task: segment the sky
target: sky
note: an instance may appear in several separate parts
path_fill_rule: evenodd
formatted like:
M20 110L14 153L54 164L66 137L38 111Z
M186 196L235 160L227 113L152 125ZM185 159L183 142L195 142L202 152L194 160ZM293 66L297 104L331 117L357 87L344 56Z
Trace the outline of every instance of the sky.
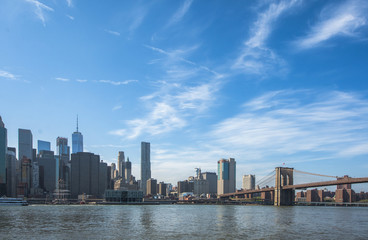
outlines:
M200 0L116 1L48 0L1 0L0 5L0 114L8 131L8 146L18 147L18 128L29 129L33 132L33 147L37 148L37 140L51 141L54 152L57 136L67 137L71 146L71 135L76 129L76 119L79 115L79 131L84 135L84 150L98 154L107 163L117 163L118 151L123 151L133 164L132 174L140 179L140 142L151 142L151 169L153 178L173 184L194 175L197 167L204 171L217 172L217 161L222 158L236 158L237 188L241 188L241 179L243 174L255 174L258 180L281 165L308 172L337 176L368 177L368 1L310 1L294 0L286 1Z

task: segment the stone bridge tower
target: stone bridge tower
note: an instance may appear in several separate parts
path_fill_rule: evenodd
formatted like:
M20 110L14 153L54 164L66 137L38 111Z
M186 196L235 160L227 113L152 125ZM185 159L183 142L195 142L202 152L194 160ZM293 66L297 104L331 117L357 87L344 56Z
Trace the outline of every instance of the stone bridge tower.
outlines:
M289 185L293 185L293 173L294 169L292 168L280 167L276 167L275 185L274 200L274 205L277 206L288 205L292 205L294 200L295 194L294 190L290 189L285 190L284 191L283 186Z

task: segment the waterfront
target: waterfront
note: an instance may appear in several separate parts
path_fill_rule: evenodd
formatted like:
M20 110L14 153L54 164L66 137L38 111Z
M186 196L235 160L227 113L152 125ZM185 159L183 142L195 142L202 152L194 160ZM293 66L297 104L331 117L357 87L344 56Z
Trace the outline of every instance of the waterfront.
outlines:
M26 207L0 207L0 233L1 239L25 238L30 239L79 239L83 238L92 239L182 239L186 238L197 239L308 239L365 239L368 234L368 208L326 207L302 207L244 206L214 205L166 205L132 206L128 205L122 206L80 206L76 205L66 206L33 205Z

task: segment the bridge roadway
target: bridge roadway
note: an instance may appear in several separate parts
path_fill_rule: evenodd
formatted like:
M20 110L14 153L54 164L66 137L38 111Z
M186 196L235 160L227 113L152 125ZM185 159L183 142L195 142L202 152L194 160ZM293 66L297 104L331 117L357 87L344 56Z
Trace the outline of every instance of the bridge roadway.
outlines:
M302 184L292 185L288 185L282 186L283 191L284 190L291 189L295 190L296 189L303 189L315 187L331 186L336 185L348 184L367 183L368 181L368 177L364 177L366 178L344 178L337 180L319 182L315 182ZM270 188L266 188L254 190L250 190L240 191L233 193L229 193L220 195L220 198L226 198L234 196L240 196L246 194L258 193L265 192L270 192L275 190L274 187L268 187Z

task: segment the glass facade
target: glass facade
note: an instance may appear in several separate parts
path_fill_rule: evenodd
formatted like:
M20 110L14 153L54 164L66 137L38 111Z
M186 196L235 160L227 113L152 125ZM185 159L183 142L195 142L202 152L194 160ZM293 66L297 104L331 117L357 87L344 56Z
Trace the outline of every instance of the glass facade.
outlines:
M40 153L40 151L51 151L51 143L46 141L38 140L38 153Z
M72 135L72 153L84 152L83 151L83 135L79 132L74 132Z

